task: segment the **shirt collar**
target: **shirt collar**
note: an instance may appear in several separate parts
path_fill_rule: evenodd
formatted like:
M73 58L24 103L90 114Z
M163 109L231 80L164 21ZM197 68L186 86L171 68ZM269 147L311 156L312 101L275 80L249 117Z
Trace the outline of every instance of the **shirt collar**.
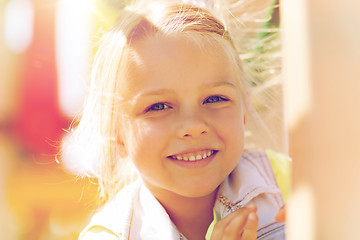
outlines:
M135 228L139 227L140 235L141 239L179 239L180 233L172 222L169 216L163 207L147 188L143 184L140 190L139 206L141 207L135 211L141 211L141 225L138 226L134 225Z

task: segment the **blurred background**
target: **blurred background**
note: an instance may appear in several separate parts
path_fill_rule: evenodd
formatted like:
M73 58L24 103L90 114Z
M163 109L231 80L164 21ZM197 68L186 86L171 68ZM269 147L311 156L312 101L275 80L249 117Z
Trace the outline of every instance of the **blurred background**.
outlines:
M81 164L77 164L77 159L65 159L60 163L57 158L61 141L73 119L79 114L85 96L91 61L101 36L113 23L119 10L126 5L129 1L119 0L0 0L0 239L12 240L23 239L77 239L79 232L83 229L98 206L96 181L81 178ZM260 15L265 16L265 12L271 16L260 22L251 22L253 28L268 24L279 26L278 10L269 11L266 6L277 5L276 1L266 0L257 0L246 3L244 8L256 13L261 8ZM282 120L282 108L270 113L280 117L274 125L282 135L283 127L278 120ZM281 103L281 91L278 95L272 105ZM285 143L280 141L277 150L286 150ZM275 70L271 74L279 76L280 62ZM202 4L209 5L212 1L204 0ZM227 1L236 7L237 1ZM255 15L248 18L257 19Z
M78 234L86 224L89 217L98 206L96 183L77 177L79 171L69 162L59 163L56 159L61 141L72 120L79 112L83 102L91 58L97 37L112 19L112 12L120 6L112 6L112 2L83 0L69 1L45 0L0 0L0 7L0 239L77 239ZM100 15L108 16L100 20Z

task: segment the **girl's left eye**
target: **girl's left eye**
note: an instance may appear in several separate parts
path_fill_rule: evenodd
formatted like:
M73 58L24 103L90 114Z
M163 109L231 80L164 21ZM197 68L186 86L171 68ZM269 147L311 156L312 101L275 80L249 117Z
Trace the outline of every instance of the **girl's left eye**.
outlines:
M213 96L211 96L206 99L205 99L204 103L215 103L224 101L228 101L228 99L224 97L215 95Z

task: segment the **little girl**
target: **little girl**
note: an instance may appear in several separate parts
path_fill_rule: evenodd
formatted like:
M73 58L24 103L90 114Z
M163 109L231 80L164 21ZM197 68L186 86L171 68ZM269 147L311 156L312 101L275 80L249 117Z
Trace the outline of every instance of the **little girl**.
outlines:
M249 78L244 71L235 47L223 24L205 9L185 4L170 4L168 0L161 3L146 3L125 8L115 26L105 36L96 56L92 71L89 95L80 121L73 135L74 139L86 139L94 145L88 151L97 153L96 173L103 194L109 201L92 219L80 236L81 240L98 239L158 239L162 240L179 239L244 239L284 239L284 224L275 221L275 216L284 203L283 198L267 154L262 151L244 151L245 125L250 116L249 90L247 84Z

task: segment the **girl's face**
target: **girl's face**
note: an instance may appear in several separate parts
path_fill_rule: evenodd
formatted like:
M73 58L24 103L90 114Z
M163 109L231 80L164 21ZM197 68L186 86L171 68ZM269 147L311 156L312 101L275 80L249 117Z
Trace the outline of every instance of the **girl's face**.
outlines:
M205 43L203 50L185 36L178 35L141 40L132 45L128 65L127 80L123 82L121 95L128 101L125 111L127 119L126 132L124 138L124 144L128 154L146 185L155 196L166 193L173 193L188 197L200 197L213 193L216 189L235 167L243 151L244 139L244 114L241 94L230 61L218 43L213 44Z

